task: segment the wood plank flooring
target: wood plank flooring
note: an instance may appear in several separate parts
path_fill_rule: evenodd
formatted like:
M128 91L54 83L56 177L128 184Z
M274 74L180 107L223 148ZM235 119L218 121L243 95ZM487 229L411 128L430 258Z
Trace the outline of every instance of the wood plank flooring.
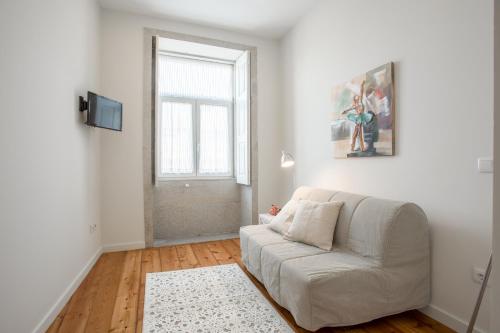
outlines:
M47 331L48 333L113 332L142 332L145 279L146 273L209 266L232 263L238 263L256 285L297 332L303 333L307 332L296 325L290 313L273 301L260 283L244 269L241 261L239 239L226 240L193 244L187 244L140 250L105 253L100 258ZM454 331L417 311L410 311L402 314L387 317L365 324L350 327L336 328L325 328L318 331L324 333L450 333Z

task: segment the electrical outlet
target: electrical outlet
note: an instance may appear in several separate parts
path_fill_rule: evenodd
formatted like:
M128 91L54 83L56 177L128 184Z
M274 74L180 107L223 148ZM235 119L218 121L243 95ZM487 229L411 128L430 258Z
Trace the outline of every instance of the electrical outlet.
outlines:
M97 227L97 225L96 224L92 224L90 225L89 226L89 230L90 234L92 234L96 231Z
M474 282L481 284L483 283L485 276L485 270L477 267L474 267L473 270L473 274L472 278Z

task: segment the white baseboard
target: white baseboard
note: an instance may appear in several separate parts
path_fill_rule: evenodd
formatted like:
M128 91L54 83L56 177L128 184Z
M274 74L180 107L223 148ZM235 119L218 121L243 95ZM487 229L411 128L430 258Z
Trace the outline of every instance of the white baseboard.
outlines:
M103 245L103 251L104 253L109 252L124 251L128 250L143 249L145 248L145 242L143 241L137 241L135 242L119 243Z
M41 321L35 328L32 333L44 333L49 327L58 315L69 300L75 291L79 286L83 280L87 275L98 259L102 253L102 248L99 248L87 263L70 284L65 290Z
M226 234L206 236L201 236L190 238L183 239L167 240L154 240L154 247L158 247L170 245L177 245L182 244L197 243L211 241L223 240L235 238L239 237L239 233L230 233Z
M452 329L460 333L464 333L467 331L468 323L464 320L432 304L427 307L419 310L419 311L432 318L438 321ZM474 333L487 333L487 332L476 327L475 326Z

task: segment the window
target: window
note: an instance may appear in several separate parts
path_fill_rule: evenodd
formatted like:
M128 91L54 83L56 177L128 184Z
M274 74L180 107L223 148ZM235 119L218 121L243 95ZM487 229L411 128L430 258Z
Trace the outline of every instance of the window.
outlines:
M205 59L197 59L181 57L167 54L158 54L158 98L159 102L157 124L157 158L158 162L157 169L159 178L176 177L233 177L233 85L234 67L232 63L209 61Z

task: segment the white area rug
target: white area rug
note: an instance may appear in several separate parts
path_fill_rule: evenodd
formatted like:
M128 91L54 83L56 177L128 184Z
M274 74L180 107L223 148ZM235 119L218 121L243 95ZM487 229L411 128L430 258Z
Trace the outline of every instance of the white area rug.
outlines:
M202 332L256 332L269 333L294 332L291 328L259 291L237 264L226 265L157 273L149 273L146 277L143 329L143 333L174 332L178 333L183 332L195 333Z

